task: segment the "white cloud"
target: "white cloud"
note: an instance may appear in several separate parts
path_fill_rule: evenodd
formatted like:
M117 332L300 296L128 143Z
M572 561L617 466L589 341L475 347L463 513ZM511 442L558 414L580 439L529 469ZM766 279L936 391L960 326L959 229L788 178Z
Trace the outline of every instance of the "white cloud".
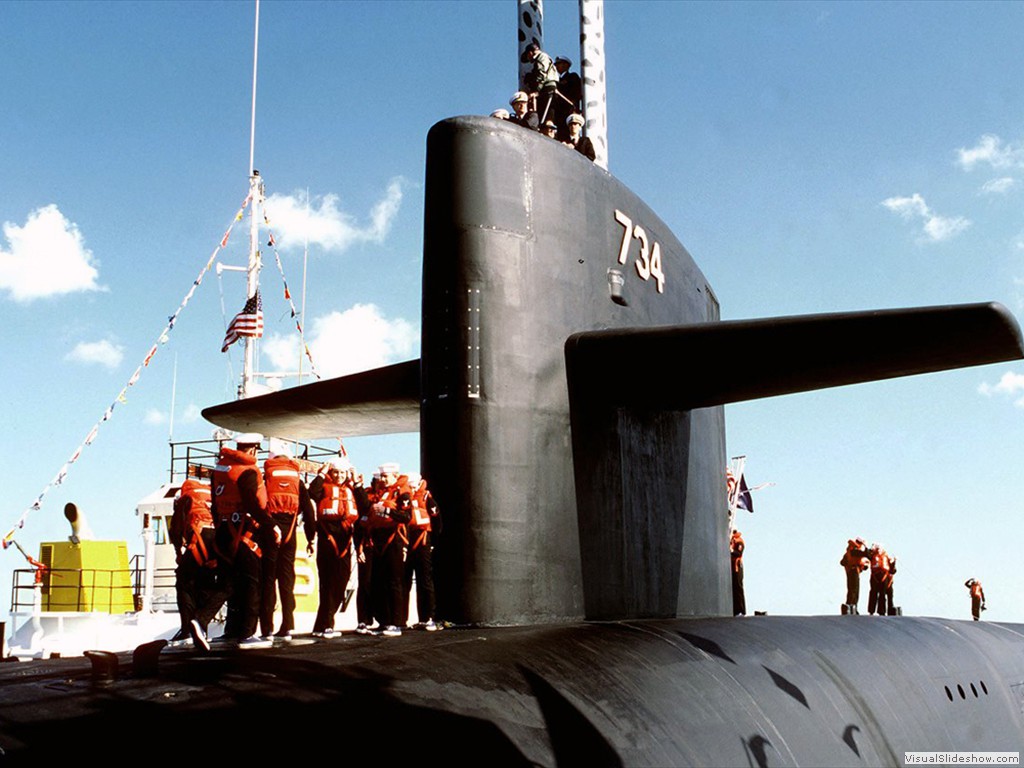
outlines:
M282 249L298 249L303 247L307 238L310 244L319 246L327 251L342 252L358 242L382 242L388 233L402 202L402 179L392 179L384 196L371 210L368 223L361 225L354 216L339 209L338 195L329 194L308 200L305 192L297 192L292 195L271 195L266 202L267 215L278 246Z
M958 162L964 170L970 171L978 164L987 164L994 168L1002 168L1021 167L1024 163L1024 148L1019 145L1005 144L997 135L987 134L981 137L975 147L969 148L959 148L958 153Z
M401 318L389 319L383 316L379 308L372 304L357 304L343 312L334 312L314 320L307 341L319 373L325 378L343 375L386 365L408 359L416 354L419 341L419 329L411 323ZM274 334L263 340L262 352L278 369L296 371L299 346L295 334L285 336Z
M27 302L40 298L74 292L102 289L97 283L98 269L92 254L84 245L83 237L75 224L67 220L55 204L31 211L23 227L7 221L2 227L8 246L6 250L0 245L0 289L6 289L15 301Z
M146 425L159 425L168 423L168 416L158 409L154 408L149 408L146 412L143 420Z
M925 239L936 242L948 239L963 231L970 226L971 221L963 217L943 217L938 215L930 209L920 194L916 193L909 197L892 197L883 201L882 205L907 220L923 219L922 230Z
M124 354L124 348L107 340L93 342L80 342L64 357L67 360L89 364L99 364L111 369L115 368L122 362Z
M1019 183L1013 177L999 177L1001 178L992 179L985 183L981 188L981 194L1006 194Z
M185 409L181 419L187 423L193 423L199 421L201 418L201 408L194 403L190 403Z
M1024 394L1024 374L1020 374L1012 372L1006 372L994 386L987 383L982 383L978 389L979 393L988 396L995 394L1005 395L1013 397ZM1014 405L1018 407L1024 408L1024 396L1015 400Z

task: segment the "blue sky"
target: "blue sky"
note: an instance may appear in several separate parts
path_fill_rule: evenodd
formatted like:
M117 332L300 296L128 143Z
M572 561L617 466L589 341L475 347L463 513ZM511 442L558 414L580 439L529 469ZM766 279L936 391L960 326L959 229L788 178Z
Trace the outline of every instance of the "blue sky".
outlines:
M659 213L702 266L721 302L723 319L998 300L1019 316L1024 307L1024 52L1019 44L1024 5L1009 3L609 3L606 8L610 169ZM222 237L247 192L253 8L249 2L0 2L4 112L0 122L0 363L5 374L4 531L34 501L124 387ZM484 114L505 105L517 79L514 2L297 3L262 2L255 161L273 197L267 207L293 294L301 284L304 234L295 217L310 196L308 326L320 368L337 373L418 356L424 148L428 127L451 114ZM749 481L776 483L755 496L756 513L740 521L747 543L748 606L774 613L834 613L843 597L842 550L850 535L881 542L899 558L895 600L910 614L968 617L967 577L983 580L991 620L1022 621L1018 472L1023 464L1024 364L1007 364L734 405L726 409L729 454L746 454ZM208 437L197 409L233 397L241 353L219 354L225 321L243 302L240 277L208 275L136 385L17 537L26 549L66 536L62 504L76 500L100 537L123 538L138 552L134 504L166 477L172 371L178 363L174 438ZM345 441L352 458L364 469L393 458L412 468L419 462L415 435ZM266 366L292 329L276 268L269 258L263 280L267 319ZM546 49L578 61L576 2L546 2ZM240 223L220 261L241 264L248 241ZM22 566L19 555L7 549L0 571Z

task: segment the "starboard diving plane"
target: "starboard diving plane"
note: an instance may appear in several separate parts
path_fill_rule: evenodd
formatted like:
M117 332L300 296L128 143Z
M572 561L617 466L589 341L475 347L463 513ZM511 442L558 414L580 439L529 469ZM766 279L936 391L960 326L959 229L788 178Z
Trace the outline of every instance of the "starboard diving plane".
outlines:
M731 617L723 405L731 402L1021 358L1024 352L1017 322L997 303L721 322L717 298L692 257L658 216L609 172L537 133L488 117L457 117L435 124L427 139L421 359L206 409L204 417L226 428L301 438L420 430L423 471L444 511L444 537L435 556L440 616L458 627L441 633L411 633L396 641L363 637L263 651L165 655L115 679L90 682L81 661L63 660L52 673L18 678L17 665L1 666L0 745L12 755L79 754L105 732L119 750L153 750L154 729L174 735L182 752L215 738L234 759L295 758L295 739L282 737L286 724L338 749L341 759L418 760L437 753L448 763L500 765L609 765L848 766L903 765L905 751L1019 751L1024 743L1024 625L901 617ZM743 378L731 376L720 351L740 347L752 357ZM676 374L637 377L635 373L668 358L681 363ZM280 739L251 733L266 722Z

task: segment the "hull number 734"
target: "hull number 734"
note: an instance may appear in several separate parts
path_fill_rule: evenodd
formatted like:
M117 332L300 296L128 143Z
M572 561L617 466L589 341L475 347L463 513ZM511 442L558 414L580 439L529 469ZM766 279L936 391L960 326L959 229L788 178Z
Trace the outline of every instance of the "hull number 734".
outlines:
M633 239L640 240L640 251L636 258L635 265L637 275L644 280L654 279L659 293L664 293L665 278L662 268L662 264L660 244L655 241L652 246L644 229L638 224L634 225L632 219L620 210L616 209L614 215L616 220L624 229L618 260L619 264L624 264L628 261L630 245Z

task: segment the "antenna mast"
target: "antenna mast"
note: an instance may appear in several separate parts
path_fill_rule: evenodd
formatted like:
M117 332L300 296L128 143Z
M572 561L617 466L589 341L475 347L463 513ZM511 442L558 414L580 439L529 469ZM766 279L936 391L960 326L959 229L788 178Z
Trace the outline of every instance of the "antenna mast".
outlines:
M259 13L259 0L256 0L252 89L252 103L249 165L248 171L250 180L250 246L247 270L247 297L251 299L258 293L261 264L259 245L259 222L262 208L264 187L258 171L254 167L257 69L258 59ZM244 339L245 348L242 379L239 390L239 397L243 399L253 394L256 339L247 335Z

